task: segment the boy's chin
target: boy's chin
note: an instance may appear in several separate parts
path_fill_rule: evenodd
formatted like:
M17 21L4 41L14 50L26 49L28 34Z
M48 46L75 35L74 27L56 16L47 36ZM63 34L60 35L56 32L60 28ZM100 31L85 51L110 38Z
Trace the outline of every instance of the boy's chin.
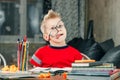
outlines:
M58 43L65 42L65 39L55 39L54 42Z

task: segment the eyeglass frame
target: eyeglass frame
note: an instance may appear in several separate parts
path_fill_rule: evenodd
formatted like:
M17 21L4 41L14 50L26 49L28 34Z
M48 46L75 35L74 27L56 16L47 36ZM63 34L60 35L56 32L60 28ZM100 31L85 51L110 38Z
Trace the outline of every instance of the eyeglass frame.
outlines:
M64 23L63 25L59 25L58 26L59 22L63 21L61 20L57 22L56 26L51 28L52 29L49 34L49 38L50 36L55 37L52 35L51 34L53 30L56 30L57 31L56 35L59 31L58 29L62 27L60 26L64 26Z

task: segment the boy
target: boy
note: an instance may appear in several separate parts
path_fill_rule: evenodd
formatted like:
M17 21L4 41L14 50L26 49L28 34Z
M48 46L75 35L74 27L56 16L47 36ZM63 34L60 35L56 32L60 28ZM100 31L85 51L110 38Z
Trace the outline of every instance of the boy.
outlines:
M76 60L81 60L82 58L82 56L80 52L74 48L70 46L67 45L65 41L67 33L66 34L66 29L62 20L61 21L61 16L56 12L52 11L54 10L49 10L48 14L45 15L41 25L41 32L43 33L43 37L46 41L50 42L48 43L50 44L38 49L32 57L30 61L31 64L35 66L44 67L56 67L60 68L67 67L71 67L71 63L72 63Z

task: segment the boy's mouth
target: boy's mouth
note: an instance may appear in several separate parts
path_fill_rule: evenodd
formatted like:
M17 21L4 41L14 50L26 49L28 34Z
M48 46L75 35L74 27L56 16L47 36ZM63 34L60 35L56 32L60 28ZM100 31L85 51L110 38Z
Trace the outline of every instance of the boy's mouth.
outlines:
M56 39L60 38L63 34L57 34L56 37Z

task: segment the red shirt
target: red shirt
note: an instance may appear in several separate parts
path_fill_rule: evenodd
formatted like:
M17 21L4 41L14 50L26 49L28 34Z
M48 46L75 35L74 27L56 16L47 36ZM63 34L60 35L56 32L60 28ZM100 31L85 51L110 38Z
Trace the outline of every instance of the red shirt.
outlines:
M35 66L44 67L60 67L58 68L67 67L71 67L71 63L72 63L76 60L81 60L82 58L82 56L79 51L74 48L70 46L58 47L52 47L48 45L46 46L45 46L41 48L38 49L32 57L30 61L31 64Z

